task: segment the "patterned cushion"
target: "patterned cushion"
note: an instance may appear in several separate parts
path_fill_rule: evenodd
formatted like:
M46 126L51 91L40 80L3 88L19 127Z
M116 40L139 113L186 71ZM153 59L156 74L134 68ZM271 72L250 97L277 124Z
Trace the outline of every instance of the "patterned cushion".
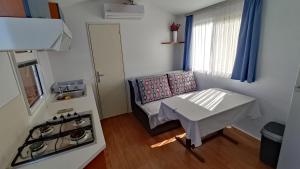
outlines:
M178 95L184 93L191 92L197 90L197 86L195 81L193 72L191 71L187 71L189 72L185 72L171 73L168 74L167 73L170 86L171 91L173 95Z
M195 80L194 75L192 71L187 71L189 72L185 72L183 73L184 79L184 90L185 92L189 92L196 91L197 90L197 86Z
M137 79L138 86L141 98L141 100L142 104L143 104L158 100L172 96L169 86L167 75L162 75L160 76L146 77L141 79Z
M168 78L170 86L171 91L173 95L178 95L184 93L185 93L184 84L184 79L183 72L180 72L176 73L171 73L167 74L168 76Z

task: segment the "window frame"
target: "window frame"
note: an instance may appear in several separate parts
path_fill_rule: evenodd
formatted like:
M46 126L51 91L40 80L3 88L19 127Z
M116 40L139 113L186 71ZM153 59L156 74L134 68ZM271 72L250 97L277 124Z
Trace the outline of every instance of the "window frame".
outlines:
M46 89L43 77L43 73L41 68L40 67L39 60L37 56L37 51L30 51L33 53L34 57L36 60L37 64L35 64L35 70L37 74L39 84L43 94L31 105L29 104L23 83L21 75L19 71L19 65L16 60L16 53L23 53L21 52L10 52L8 53L10 57L11 64L13 65L14 73L16 77L20 93L23 99L27 109L29 115L32 116L37 113L44 104L45 104L47 99L49 95ZM24 63L26 62L22 63L20 64L26 64ZM27 52L29 51L25 51L23 52Z
M35 81L38 88L38 90L39 96L30 104L29 102L29 107L32 108L39 99L45 94L42 84L40 74L41 74L39 70L38 69L38 61L36 60L30 60L32 61L27 61L22 63L18 63L18 70L20 70L20 68L24 68L30 66L32 70L32 72L34 76ZM23 83L23 79L21 79L22 81ZM27 97L27 94L26 95Z

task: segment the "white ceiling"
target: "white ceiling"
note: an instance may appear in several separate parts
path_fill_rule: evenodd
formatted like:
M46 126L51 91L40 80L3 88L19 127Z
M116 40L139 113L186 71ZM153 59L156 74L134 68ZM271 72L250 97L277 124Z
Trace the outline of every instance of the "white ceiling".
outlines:
M162 9L167 11L175 15L177 15L186 14L197 10L208 6L221 2L226 0L134 0L138 3L143 3L143 1L147 1ZM86 0L55 0L58 1L61 5L62 6L67 6ZM105 1L110 1L108 0L107 0ZM127 0L123 0L125 1Z
M150 2L163 9L175 15L187 14L188 13L198 10L202 8L208 7L209 6L226 0L152 0L148 2Z

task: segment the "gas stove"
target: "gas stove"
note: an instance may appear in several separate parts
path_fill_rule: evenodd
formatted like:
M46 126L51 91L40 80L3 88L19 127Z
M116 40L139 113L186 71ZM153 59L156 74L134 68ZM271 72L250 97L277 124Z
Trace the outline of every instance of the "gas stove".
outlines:
M93 143L95 139L94 134L92 117L91 112L84 112L80 113L75 113L62 115L53 117L53 119L35 127L30 130L29 135L22 146L18 148L18 152L11 165L13 167L35 162L38 160L61 153L69 150Z

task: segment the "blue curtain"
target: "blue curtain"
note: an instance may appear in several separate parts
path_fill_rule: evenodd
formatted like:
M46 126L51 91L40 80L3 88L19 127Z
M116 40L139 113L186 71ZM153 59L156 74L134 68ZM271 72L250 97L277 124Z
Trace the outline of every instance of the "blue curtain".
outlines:
M187 71L190 70L190 50L192 35L193 19L193 15L189 15L191 16L186 16L185 33L185 38L184 51L183 66L183 70Z
M31 14L28 2L28 0L23 0L24 8L26 17L29 18L31 18Z
M239 80L242 82L246 81L249 83L256 81L256 66L257 58L259 47L260 34L261 24L262 2L262 0L244 0L244 6L239 37L238 42L236 58L232 75L232 79Z

